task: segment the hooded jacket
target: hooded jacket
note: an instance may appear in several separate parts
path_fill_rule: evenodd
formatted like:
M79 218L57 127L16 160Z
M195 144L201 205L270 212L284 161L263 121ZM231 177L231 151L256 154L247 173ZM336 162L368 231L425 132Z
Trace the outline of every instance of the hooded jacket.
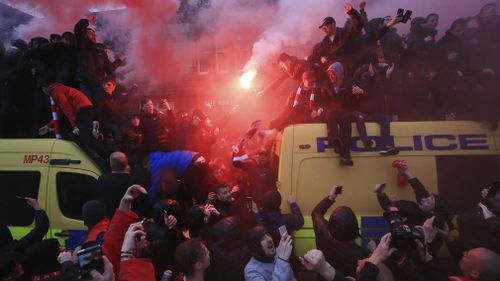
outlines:
M296 280L294 276L289 262L281 259L275 253L274 257L265 255L260 242L267 233L263 227L255 227L248 233L247 245L252 255L252 257L244 269L245 281L259 281L264 280L271 281L292 281Z
M329 223L325 220L324 216L326 212L335 201L330 201L329 197L326 197L314 208L311 214L316 240L317 248L323 252L328 262L336 269L345 275L356 276L357 261L369 257L369 251L355 244L354 240L359 234L356 217L352 211L348 212L347 209L342 208L342 216L337 219L331 217ZM332 233L331 229L337 230ZM350 214L351 218L347 218Z
M81 108L86 107L93 106L92 102L81 92L76 89L69 87L59 83L52 83L48 88L49 94L54 100L56 104L62 111L69 121L73 127L76 126L76 114ZM52 124L52 120L51 122L48 124Z
M279 208L281 204L281 197L278 191L274 191L268 192L264 195L263 205L263 209L261 215L263 221L263 225L265 226L267 231L271 236L275 245L279 245L281 237L279 230L279 226L285 225L287 230L290 234L295 231L303 227L304 223L304 219L300 209L296 202L291 203L290 206L291 214L282 214ZM268 202L273 201L275 202Z

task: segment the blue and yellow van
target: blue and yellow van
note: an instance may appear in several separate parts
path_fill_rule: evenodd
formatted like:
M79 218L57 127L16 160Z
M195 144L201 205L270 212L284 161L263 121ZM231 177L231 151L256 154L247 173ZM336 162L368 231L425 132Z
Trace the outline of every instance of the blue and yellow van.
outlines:
M332 185L342 185L345 189L333 206L345 205L351 207L359 218L364 244L368 239L380 237L388 228L382 216L382 212L372 188L376 183L387 183L386 194L395 194L401 199L415 200L411 187L398 187L396 181L396 170L390 166L395 159L403 159L407 161L412 173L419 178L429 191L438 194L446 200L454 212L458 213L474 205L479 200L480 190L500 178L500 136L499 131L492 131L486 124L467 121L444 121L440 122L395 122L391 124L391 133L394 143L401 150L398 156L382 157L376 152L365 150L353 124L352 155L354 166L339 166L339 159L327 142L327 130L325 124L303 124L290 126L285 129L281 137L278 187L284 198L290 194L294 196L305 217L305 227L295 234L295 245L298 256L315 247L314 236L310 215L315 205L328 195ZM377 124L369 123L367 127L369 137L380 145L380 130ZM282 206L282 210L289 210L285 201Z

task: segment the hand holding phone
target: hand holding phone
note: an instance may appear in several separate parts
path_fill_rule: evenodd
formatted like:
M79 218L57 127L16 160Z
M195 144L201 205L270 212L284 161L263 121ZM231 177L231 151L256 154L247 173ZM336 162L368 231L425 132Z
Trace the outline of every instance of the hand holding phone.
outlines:
M287 229L285 225L283 225L278 228L278 229L281 237L288 234L288 233Z
M77 252L77 259L81 274L82 279L86 280L91 278L90 273L93 270L95 270L102 274L104 271L104 263L103 258L102 249L100 245L94 245L96 246L89 247L81 250Z
M337 194L337 195L342 193L343 191L343 186L336 186L335 189L334 193Z
M331 189L329 194L328 197L330 201L334 201L338 195L342 193L343 189L343 187L342 186L338 186L334 185Z

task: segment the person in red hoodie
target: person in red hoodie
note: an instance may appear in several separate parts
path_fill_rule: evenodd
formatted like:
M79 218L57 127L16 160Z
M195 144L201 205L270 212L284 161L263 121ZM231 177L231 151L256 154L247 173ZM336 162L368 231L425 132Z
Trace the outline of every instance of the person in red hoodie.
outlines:
M123 281L152 281L156 280L154 267L151 259L143 258L137 258L136 256L138 249L138 245L137 237L140 237L140 241L144 241L146 238L146 233L141 221L130 225L123 239L123 242L120 254L120 271L118 276L118 280Z
M115 276L119 276L121 263L120 264L121 259L125 258L126 254L130 254L130 257L135 259L137 253L127 250L125 251L131 253L123 253L122 246L125 241L127 231L134 226L139 216L132 211L131 210L131 206L133 201L142 194L146 195L147 193L146 189L139 185L132 185L127 190L125 194L122 198L119 207L116 211L112 219L108 231L104 234L103 252L109 259L113 265L113 269L115 273ZM140 222L141 226L142 228L142 222Z
M96 140L92 134L94 113L93 104L83 93L76 89L59 83L53 83L46 87L42 87L42 91L53 99L60 112L62 112L67 118L73 128L73 133L80 136L81 141L91 147L101 156L106 156L111 151L106 146ZM55 125L53 120L39 129L39 135L45 135L48 131L49 127Z

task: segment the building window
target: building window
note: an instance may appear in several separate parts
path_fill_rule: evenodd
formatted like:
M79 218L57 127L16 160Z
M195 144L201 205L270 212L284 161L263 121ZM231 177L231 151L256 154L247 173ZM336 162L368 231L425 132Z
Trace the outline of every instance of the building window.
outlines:
M0 196L0 222L13 226L28 226L33 222L34 216L34 210L22 199L17 198L16 196L25 197L38 198L39 187L40 183L40 172L36 171L0 171L0 180L2 187L2 196Z
M209 74L210 71L211 59L212 54L208 51L206 50L204 50L200 52L198 56L198 74L201 75L205 75Z
M91 176L82 174L65 172L59 172L56 177L57 193L58 201L60 209L63 215L69 218L82 220L82 207L85 202L93 199L95 187L97 180Z
M215 62L217 74L218 73L227 73L233 70L234 69L233 64L233 59L230 52L225 48L222 47L218 44L216 44L216 52L215 56L216 64Z

